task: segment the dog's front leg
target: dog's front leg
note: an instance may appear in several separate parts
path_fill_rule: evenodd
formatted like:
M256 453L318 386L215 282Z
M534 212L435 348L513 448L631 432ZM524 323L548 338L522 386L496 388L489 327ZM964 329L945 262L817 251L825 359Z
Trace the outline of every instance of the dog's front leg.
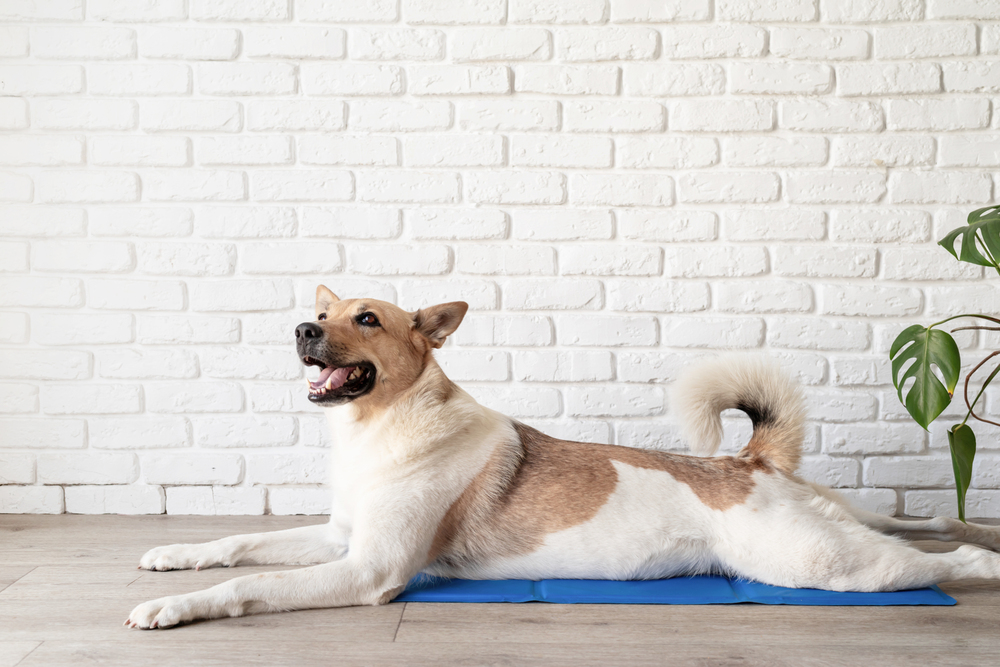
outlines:
M405 488L384 489L378 501L358 507L347 555L341 560L292 571L272 572L240 577L199 592L162 598L141 604L132 611L125 625L144 629L169 627L193 620L302 609L381 604L391 601L414 575L425 566L430 546L440 520L447 508L443 498L416 497Z
M141 604L132 611L126 623L129 627L146 629L167 628L190 621L271 612L359 605L374 605L388 602L396 595L415 572L380 570L349 556L342 560L292 571L271 572L239 577L205 590L183 595L165 597Z
M156 547L142 556L139 567L143 569L160 571L186 569L199 569L220 565L229 567L241 564L307 564L328 562L341 558L347 550L347 531L332 522L279 531L231 536L210 542L197 544L178 544Z

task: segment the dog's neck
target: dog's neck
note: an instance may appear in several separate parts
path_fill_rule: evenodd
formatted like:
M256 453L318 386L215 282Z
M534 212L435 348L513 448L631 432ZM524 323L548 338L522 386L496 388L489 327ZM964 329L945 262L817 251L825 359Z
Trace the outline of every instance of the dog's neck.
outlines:
M449 379L434 359L430 358L421 374L413 384L394 398L390 404L376 408L362 403L363 398L348 404L327 408L325 412L334 437L334 447L352 450L358 447L366 447L369 455L387 457L398 462L425 454L437 449L460 433L476 428L479 422L493 420L492 412L480 405L468 394Z

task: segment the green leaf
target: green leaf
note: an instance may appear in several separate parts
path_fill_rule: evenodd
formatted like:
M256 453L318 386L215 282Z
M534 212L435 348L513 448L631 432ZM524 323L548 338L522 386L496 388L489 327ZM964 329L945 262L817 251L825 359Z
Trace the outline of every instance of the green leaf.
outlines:
M948 432L948 438L954 472L958 502L958 511L960 520L965 521L965 508L966 494L971 482L973 461L976 451L976 437L970 426L963 424L955 424Z
M949 404L958 381L961 362L959 350L952 336L941 330L931 329L915 324L902 331L893 342L890 352L893 382L901 402L916 422L926 429ZM904 387L911 378L915 381L904 396ZM935 365L941 373L944 383L932 372Z
M957 259L973 264L1000 269L1000 212L997 207L987 207L970 213L967 226L955 228L938 243ZM955 250L955 242L961 238L960 250Z

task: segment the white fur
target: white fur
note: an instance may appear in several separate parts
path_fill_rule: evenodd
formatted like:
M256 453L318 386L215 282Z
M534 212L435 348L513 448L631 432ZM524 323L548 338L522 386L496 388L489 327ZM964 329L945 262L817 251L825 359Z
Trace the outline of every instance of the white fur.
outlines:
M328 524L269 533L230 537L205 544L159 547L144 555L139 565L147 569L172 569L248 563L322 563L305 569L240 577L197 593L158 599L135 607L125 624L135 628L164 628L190 620L283 610L386 603L423 567L433 538L446 511L481 470L496 448L516 437L509 419L476 403L467 393L457 389L445 403L429 401L426 389L440 379L441 369L432 362L412 389L377 419L361 423L352 404L326 410L336 442L331 457L333 510ZM664 471L638 468L616 461L617 486L592 519L545 537L543 545L531 553L459 566L434 565L425 571L449 576L535 579L564 577L639 579L718 570L776 585L862 591L890 590L923 586L944 580L973 577L1000 578L1000 555L968 546L947 554L926 554L881 531L925 538L970 540L996 549L1000 544L1000 528L962 524L950 519L907 522L849 508L834 492L774 470L753 472L754 488L743 502L721 511L707 507L690 487ZM718 412L749 398L774 410L787 429L801 424L802 408L795 388L763 360L728 358L712 362L681 382L675 395L701 451L714 451L719 439Z

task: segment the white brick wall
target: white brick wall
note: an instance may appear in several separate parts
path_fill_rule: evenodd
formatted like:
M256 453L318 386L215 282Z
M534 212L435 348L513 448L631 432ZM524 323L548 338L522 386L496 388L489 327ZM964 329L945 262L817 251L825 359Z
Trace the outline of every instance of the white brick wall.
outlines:
M803 475L837 487L866 508L904 514L952 513L951 468L941 425L928 436L905 416L891 387L886 352L903 326L964 310L998 311L1000 291L983 270L955 263L934 243L975 207L993 202L1000 160L1000 4L968 0L544 0L156 0L5 0L0 12L0 512L161 513L324 513L325 423L305 398L290 332L311 315L314 286L321 280L343 296L375 296L411 309L439 301L466 299L473 310L439 357L445 369L484 402L560 436L681 450L665 391L686 363L723 348L769 349L805 384L811 408ZM1000 518L1000 438L983 426L968 514ZM966 335L961 341L973 361L998 339ZM746 419L733 417L725 451L747 437ZM1000 403L993 391L986 410L997 417Z

